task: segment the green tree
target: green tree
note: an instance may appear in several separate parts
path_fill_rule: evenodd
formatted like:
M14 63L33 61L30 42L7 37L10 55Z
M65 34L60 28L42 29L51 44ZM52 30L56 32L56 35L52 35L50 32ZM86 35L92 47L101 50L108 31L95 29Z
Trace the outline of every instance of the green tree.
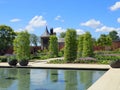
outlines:
M64 53L64 57L67 63L68 62L72 62L76 59L77 55L77 43L76 36L77 38L76 31L73 29L68 29L66 33L65 42Z
M66 34L66 32L62 32L62 34L61 32L59 37L61 38L65 38Z
M112 41L119 40L119 37L117 32L113 30L114 31L109 32L110 39L111 37L112 39Z
M78 38L78 58L82 57L83 47L83 41L84 35L80 35Z
M14 52L16 55L18 60L28 59L30 56L30 39L29 41L30 34L26 31L22 31L22 33L21 31L15 39L14 40L14 44L13 42L14 46Z
M109 47L107 46L111 46L112 42L112 39L109 35L101 34L101 35L98 39L97 41L98 45L103 47L104 51L105 50Z
M88 32L87 31L84 35L83 44L83 51L82 56L85 57L92 57L93 55L93 41L90 33Z
M30 41L31 45L36 46L38 46L39 40L39 38L34 34L30 34Z
M14 31L11 27L4 25L0 25L0 54L5 54L6 50L10 47L13 46L13 40L14 40L16 35Z
M55 35L51 35L50 37L49 44L49 51L50 57L57 57L58 55L58 41L56 40L58 40L56 36Z

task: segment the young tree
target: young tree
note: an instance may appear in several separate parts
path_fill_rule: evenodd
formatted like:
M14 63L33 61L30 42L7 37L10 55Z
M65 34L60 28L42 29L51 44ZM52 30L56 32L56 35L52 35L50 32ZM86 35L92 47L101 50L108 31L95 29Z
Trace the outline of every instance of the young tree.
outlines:
M30 36L28 32L27 31L23 31L18 34L18 35L15 39L13 45L14 43L14 52L16 55L18 60L28 59L30 56L30 42L29 38Z
M49 44L49 51L50 57L57 57L58 55L58 44L57 37L55 35L51 35L50 37Z
M73 29L68 29L66 33L65 40L64 54L64 59L65 57L66 62L72 62L76 59L77 55L77 45L76 36L77 38L76 31Z
M88 32L87 31L84 35L83 44L83 50L82 57L92 57L93 55L93 41L90 33Z
M0 25L0 54L5 54L5 52L9 47L13 46L13 41L15 38L16 34L12 28L8 26L4 25Z
M83 47L83 43L84 35L80 35L78 38L78 58L82 57Z

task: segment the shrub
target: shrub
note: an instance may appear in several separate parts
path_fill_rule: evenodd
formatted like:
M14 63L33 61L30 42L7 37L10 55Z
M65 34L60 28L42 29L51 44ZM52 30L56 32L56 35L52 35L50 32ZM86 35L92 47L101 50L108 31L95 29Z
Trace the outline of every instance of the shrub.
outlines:
M7 62L7 56L0 56L0 61L3 62Z

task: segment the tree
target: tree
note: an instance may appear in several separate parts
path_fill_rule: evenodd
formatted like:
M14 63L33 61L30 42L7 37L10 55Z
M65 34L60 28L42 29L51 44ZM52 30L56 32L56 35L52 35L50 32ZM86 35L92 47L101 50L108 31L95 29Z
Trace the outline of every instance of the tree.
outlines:
M78 38L78 58L82 57L83 47L83 41L84 35L80 35Z
M13 41L15 38L16 34L12 28L8 26L4 25L0 25L0 54L5 54L6 50L10 47L13 46Z
M77 55L77 45L76 36L77 38L76 31L73 29L68 29L66 33L65 40L64 54L64 59L65 57L66 62L72 62L76 59Z
M109 32L110 39L111 37L112 39L112 41L119 40L119 37L117 32L113 30L114 31Z
M104 49L104 50L109 46L112 44L112 39L109 35L101 34L101 35L98 39L97 41L98 45L103 47Z
M59 37L61 38L65 38L66 34L66 32L62 32L62 34L61 32Z
M58 41L56 40L58 40L56 36L55 35L51 35L50 37L49 44L49 51L50 57L57 57L58 55Z
M22 33L21 31L15 39L14 40L14 44L13 42L14 48L14 52L16 55L18 60L28 59L30 56L30 42L29 38L30 36L28 32L26 31L22 31Z
M83 48L82 57L92 57L93 55L93 41L90 33L88 32L87 31L84 35L83 42Z
M38 37L34 34L30 34L30 41L31 45L36 46L38 46L39 41Z

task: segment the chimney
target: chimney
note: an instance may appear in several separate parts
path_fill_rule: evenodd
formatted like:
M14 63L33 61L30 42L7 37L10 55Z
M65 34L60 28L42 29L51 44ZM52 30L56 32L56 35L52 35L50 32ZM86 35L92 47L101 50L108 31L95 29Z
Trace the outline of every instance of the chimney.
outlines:
M51 35L55 34L53 32L53 28L51 28L50 31L50 35Z

